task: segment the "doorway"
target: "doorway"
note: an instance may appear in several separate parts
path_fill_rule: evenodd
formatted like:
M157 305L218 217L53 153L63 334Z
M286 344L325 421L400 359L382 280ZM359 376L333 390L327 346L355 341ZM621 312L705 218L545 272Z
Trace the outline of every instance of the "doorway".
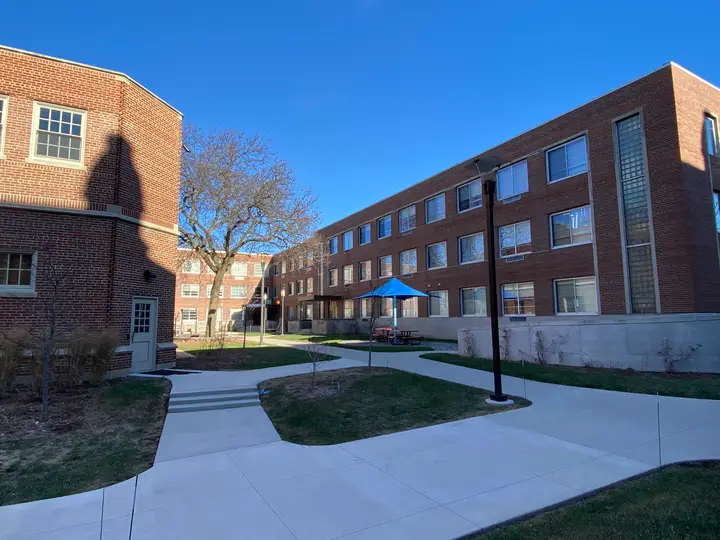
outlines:
M134 297L132 301L132 310L130 343L132 350L132 360L131 367L132 371L143 371L155 368L156 354L157 312L157 298Z

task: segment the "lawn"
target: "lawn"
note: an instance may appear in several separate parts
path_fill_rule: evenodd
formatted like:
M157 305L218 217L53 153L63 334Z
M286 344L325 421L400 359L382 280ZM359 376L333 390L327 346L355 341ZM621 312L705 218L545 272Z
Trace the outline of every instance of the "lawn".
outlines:
M97 387L85 386L60 392L50 392L50 418L46 424L36 423L40 416L40 402L32 398L30 394L16 393L5 395L0 399L0 506L72 494L106 486L128 479L152 466L167 410L167 402L171 384L165 379L129 379L109 381Z
M470 536L468 540L668 540L680 539L705 540L717 539L720 529L720 462L710 463L706 462L668 467L639 478L628 481L603 491L588 499L560 508L546 512L530 519L498 528L487 533Z
M176 360L176 367L180 369L199 370L252 370L286 365L308 363L310 359L305 351L288 347L268 345L261 346L256 342L248 341L244 350L242 342L226 342L224 351L218 348L217 344L207 345L199 341L180 343L179 348L184 351L193 354L194 358ZM326 354L323 360L330 360L338 358L337 356Z
M641 372L630 370L551 365L543 365L535 363L522 363L511 361L502 361L502 374L543 382L582 387L648 394L660 393L660 395L681 397L711 399L720 399L720 374L688 373ZM429 353L420 355L424 358L486 371L492 371L492 361L488 359L462 357L456 354L442 353Z
M286 334L282 335L272 334L266 334L266 338L270 340L274 339L296 341L322 343L326 345L341 348L366 351L368 350L367 342L363 343L343 343L343 341L350 341L367 340L367 334L332 334L324 335L302 334ZM372 352L420 352L433 351L434 349L428 346L416 346L394 345L383 343L382 344L374 343L372 347ZM259 333L254 333L252 337L258 337ZM440 341L446 341L453 342L453 340L437 340Z
M512 398L517 402L513 406L499 408L485 403L489 391L397 370L381 368L368 369L363 367L317 373L314 388L311 374L306 374L271 380L261 384L261 388L271 391L262 400L262 405L283 439L294 443L320 445L340 443L469 417L495 413L529 405L529 401L519 398Z
M406 352L416 352L433 351L434 349L428 346L419 346L397 345L372 343L372 352L384 353L385 352L395 353ZM341 348L364 351L368 351L368 343L345 343L329 340L320 340L324 345Z

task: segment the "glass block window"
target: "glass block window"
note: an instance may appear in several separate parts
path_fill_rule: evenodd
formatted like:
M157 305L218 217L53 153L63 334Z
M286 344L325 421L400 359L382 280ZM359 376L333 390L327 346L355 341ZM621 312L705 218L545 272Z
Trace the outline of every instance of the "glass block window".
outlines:
M353 231L350 230L343 233L342 237L343 239L343 247L344 251L349 251L353 246Z
M417 252L415 248L410 250L402 251L400 254L400 271L402 275L408 274L412 274L417 272Z
M351 284L353 281L353 265L347 265L343 267L343 284Z
M624 232L627 250L627 271L630 290L630 304L632 313L656 313L655 276L652 257L652 241L650 233L650 223L647 180L643 141L643 128L640 115L636 114L615 123L616 133L617 154L619 161L616 165L620 173L620 183L624 224Z
M181 297L199 297L200 291L200 286L197 284L181 284Z
M485 287L477 287L473 288L465 288L461 289L461 316L487 316L486 305L486 291Z
M555 280L555 292L556 314L597 314L597 301L595 279L594 277L587 277L583 278L575 278Z
M244 277L248 276L248 264L239 262L233 262L231 266L231 275L237 277Z
M579 208L556 214L551 216L551 248L559 247L576 244L583 244L592 242L592 232L590 210L589 206Z
M358 271L359 281L365 281L371 279L371 261L363 261L358 263Z
M190 259L192 260L187 260L182 263L182 272L192 274L199 274L201 270L201 261L197 259Z
M716 118L706 115L704 124L705 130L706 147L709 155L718 156L719 150L719 144L717 122Z
M500 257L507 257L531 252L531 230L530 221L521 222L499 228L500 248Z
M358 233L359 245L369 244L371 240L371 228L369 223L362 225L358 228Z
M410 230L415 228L416 224L416 209L415 204L399 210L399 222L400 232L406 232Z
M534 284L530 283L507 284L502 286L503 315L535 315Z
M334 269L330 269L328 272L328 286L334 286L338 285L338 270L339 269L335 268Z
M478 207L482 207L482 186L480 180L474 180L457 188L457 197L458 213L463 212Z
M464 264L483 261L484 259L484 237L483 233L478 233L459 238L459 260L460 264Z
M393 317L393 298L380 298L381 301L380 306L380 316L385 317Z
M231 285L231 298L238 299L244 299L247 295L247 287L242 285Z
M417 298L409 298L401 301L402 307L402 317L418 317L418 305Z
M392 255L388 255L378 258L378 277L387 277L392 276Z
M354 304L353 300L344 300L343 303L343 313L344 319L353 319L354 317Z
M329 239L328 244L329 254L332 255L337 253L338 251L338 240L337 236L334 236Z
M428 306L429 316L434 317L448 317L449 313L448 306L448 293L447 289L442 291L429 291L430 298L428 300Z
M49 158L80 162L82 157L82 148L83 144L82 135L85 112L53 106L36 104L37 114L35 157Z
M447 266L447 255L446 242L440 242L427 246L427 269L443 268Z
M497 181L497 198L500 200L512 197L528 191L528 172L527 161L524 160L498 171L496 179Z
M445 201L445 194L440 194L425 201L426 223L431 223L446 218Z
M548 151L546 155L547 165L548 182L555 182L587 171L587 155L586 140L584 136Z
M0 252L0 289L31 289L33 285L33 253L16 253Z
M382 218L378 219L377 224L377 233L378 239L389 237L391 234L391 216L388 215Z
M211 297L212 285L210 284L206 286L206 297L209 298ZM219 298L223 298L224 296L224 285L221 285L219 291Z

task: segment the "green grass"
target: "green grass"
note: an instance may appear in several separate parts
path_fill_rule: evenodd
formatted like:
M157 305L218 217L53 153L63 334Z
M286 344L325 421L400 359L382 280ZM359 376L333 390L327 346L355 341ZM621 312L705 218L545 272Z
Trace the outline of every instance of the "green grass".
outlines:
M498 412L529 405L529 401L517 397L515 406L504 408L493 407L485 402L490 392L476 388L410 373L382 368L352 368L318 373L313 387L311 373L267 381L260 386L271 393L262 399L262 404L282 438L298 444L334 444L475 416Z
M0 400L0 418L7 417L7 424L0 429L0 506L73 494L102 487L128 479L152 466L166 413L170 384L168 380L148 379L130 379L105 383L99 387L85 387L64 392L52 392L50 398L50 420L45 424L35 424L39 417L40 403L25 396L9 395Z
M435 350L431 347L425 346L416 346L396 345L380 344L374 343L372 346L372 352L388 352L392 353L409 352L415 352L430 351ZM355 350L366 351L368 350L368 344L354 344L342 343L331 341L323 341L322 343L328 346Z
M176 367L180 369L201 370L250 370L296 364L309 363L310 359L304 350L288 347L268 345L261 346L256 342L248 341L244 350L242 342L226 342L224 352L216 347L210 347L200 346L198 342L188 343L181 345L182 350L195 355L194 358L176 360ZM338 358L337 356L326 354L322 360L326 361Z
M273 339L321 343L329 346L348 349L367 351L368 347L366 343L343 343L342 340L367 340L367 334L333 334L323 335L301 334L286 334L282 335L266 334L266 338L270 340L275 340ZM382 344L373 344L372 348L373 352L422 352L435 350L432 347L419 345L415 346ZM441 341L456 342L456 340L436 340ZM256 332L253 337L260 336Z
M660 393L660 395L681 397L711 399L720 399L720 375L716 374L637 372L639 371L602 368L591 368L570 366L548 365L502 361L502 374L543 382L582 387L648 394ZM448 353L431 353L420 355L424 358L486 371L492 371L492 361L484 358L470 358Z
M667 467L643 477L631 480L604 491L588 499L482 534L471 536L468 540L672 540L678 539L707 540L717 539L720 532L720 462L714 462Z

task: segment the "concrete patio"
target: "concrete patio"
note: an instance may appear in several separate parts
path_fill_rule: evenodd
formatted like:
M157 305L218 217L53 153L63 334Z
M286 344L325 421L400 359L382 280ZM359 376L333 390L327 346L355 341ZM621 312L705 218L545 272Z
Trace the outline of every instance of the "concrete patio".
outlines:
M568 387L504 377L505 391L533 400L530 407L332 446L310 447L282 442L260 407L168 415L154 467L135 478L100 491L0 508L0 540L25 538L39 540L99 540L125 539L226 539L249 538L314 540L349 539L450 539L553 504L656 467L660 462L657 435L657 397ZM720 401L660 397L661 463L720 457ZM492 374L418 358L418 353L374 354L374 363L483 388L491 388ZM256 371L172 376L173 392L254 384L262 380L309 371L309 365L295 365ZM324 369L363 365L367 353L329 347L328 352L344 358L323 365Z

